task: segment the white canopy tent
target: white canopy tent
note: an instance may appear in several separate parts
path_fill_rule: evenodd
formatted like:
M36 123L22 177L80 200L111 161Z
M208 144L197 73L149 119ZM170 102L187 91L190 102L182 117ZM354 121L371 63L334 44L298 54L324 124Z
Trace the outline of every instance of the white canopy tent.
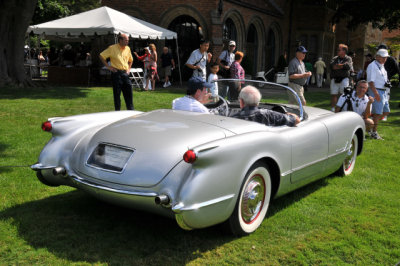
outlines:
M41 36L41 38L50 39L78 39L90 36L115 34L115 41L117 40L116 36L121 33L126 34L132 38L139 39L176 39L177 55L179 50L178 48L177 33L128 15L105 6L99 8L84 12L78 14L48 22L31 26L30 25L26 33L33 33ZM178 54L178 63L181 85L182 83L179 56Z

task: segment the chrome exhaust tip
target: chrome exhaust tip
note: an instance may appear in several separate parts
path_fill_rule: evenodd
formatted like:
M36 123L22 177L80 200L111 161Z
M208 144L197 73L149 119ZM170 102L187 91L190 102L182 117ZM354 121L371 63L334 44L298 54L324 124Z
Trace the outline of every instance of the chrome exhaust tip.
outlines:
M168 205L170 203L170 199L168 195L161 194L161 195L156 196L155 199L155 203L158 205Z
M61 167L55 167L52 172L54 176L55 175L64 175L66 174L66 170L65 168L60 166Z

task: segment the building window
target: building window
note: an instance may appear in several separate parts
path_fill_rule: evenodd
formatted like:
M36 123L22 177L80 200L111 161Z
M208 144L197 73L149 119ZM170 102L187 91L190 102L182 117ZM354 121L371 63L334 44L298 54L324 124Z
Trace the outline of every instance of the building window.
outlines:
M273 29L270 29L268 34L267 47L267 68L269 69L275 66L276 50L276 40L275 33Z
M182 15L177 17L169 24L168 29L173 31L177 33L178 37L179 49L179 57L182 70L183 67L193 50L198 49L199 47L200 40L204 38L202 29L200 25L193 17L186 15ZM166 46L170 47L173 53L175 61L177 64L176 55L176 47L175 40L166 40ZM189 79L191 75L190 71L184 72L182 74L182 78L185 80Z
M237 41L237 32L236 27L232 19L228 18L225 22L223 26L223 39L226 40L233 40Z
M253 24L251 24L248 31L247 35L246 44L246 57L247 57L244 63L243 64L247 67L246 72L250 74L254 74L258 71L257 67L258 63L258 36L256 28Z

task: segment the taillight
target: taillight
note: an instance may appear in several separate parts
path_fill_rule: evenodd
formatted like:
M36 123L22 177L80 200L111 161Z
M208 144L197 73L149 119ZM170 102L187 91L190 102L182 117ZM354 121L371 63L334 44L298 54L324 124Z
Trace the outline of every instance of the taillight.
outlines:
M43 122L42 125L42 130L45 131L50 132L52 129L52 125L50 121L45 121L47 122Z
M187 150L183 156L183 160L187 163L190 163L191 164L195 162L197 158L197 157L196 153L192 150L188 150L188 152Z

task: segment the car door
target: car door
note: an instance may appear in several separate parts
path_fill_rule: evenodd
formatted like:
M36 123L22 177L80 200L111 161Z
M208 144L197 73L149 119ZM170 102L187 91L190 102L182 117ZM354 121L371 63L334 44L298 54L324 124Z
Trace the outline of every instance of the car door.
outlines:
M329 146L328 133L326 126L322 123L318 121L306 121L301 123L296 127L293 130L289 137L292 145L292 167L291 182L296 183L302 181L310 181L310 179L316 179L324 175L326 162L328 155Z

